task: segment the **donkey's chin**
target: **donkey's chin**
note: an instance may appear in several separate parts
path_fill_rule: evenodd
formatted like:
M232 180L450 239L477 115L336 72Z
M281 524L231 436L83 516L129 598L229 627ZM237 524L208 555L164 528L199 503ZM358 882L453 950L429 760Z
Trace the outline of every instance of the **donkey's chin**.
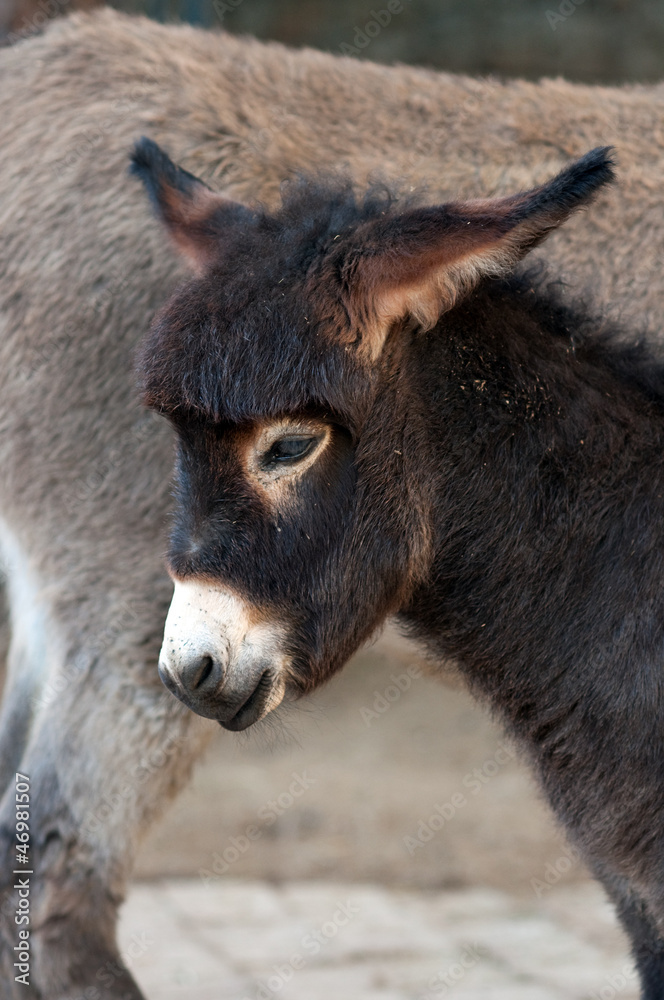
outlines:
M228 718L225 713L215 715L216 719L222 727L228 730L238 732L246 729L263 719L272 711L280 705L283 700L286 689L285 683L282 678L275 679L267 670L262 676L255 690L232 716Z
M231 692L225 692L223 687L213 693L195 695L183 689L175 679L162 660L159 665L159 676L168 690L192 711L202 717L216 721L223 727L231 731L241 731L261 720L281 703L286 692L286 684L279 672L267 667L259 674L257 683L240 694L236 688Z

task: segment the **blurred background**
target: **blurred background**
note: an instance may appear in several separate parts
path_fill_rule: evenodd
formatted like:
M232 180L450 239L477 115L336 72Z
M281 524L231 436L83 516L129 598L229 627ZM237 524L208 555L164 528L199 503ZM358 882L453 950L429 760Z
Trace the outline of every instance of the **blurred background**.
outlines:
M456 72L526 76L535 80L542 76L563 75L572 80L595 83L656 81L660 79L664 46L664 4L659 0L403 0L401 13L367 45L372 61L413 63ZM364 28L386 4L369 0L117 0L112 6L161 20L178 19L209 27L278 40L293 46L312 46L334 52L345 51L362 59ZM96 5L97 0L0 0L0 36L13 38L39 28L48 17Z
M431 679L416 651L390 633L379 644L358 654L344 672L317 696L240 737L219 731L191 784L143 845L136 874L144 881L131 898L122 928L125 956L152 997L204 1000L235 995L263 1000L276 996L304 998L435 998L454 988L458 997L501 1000L637 996L626 948L603 898L565 842L527 772L484 709L472 702L452 671ZM405 62L453 72L536 78L559 75L584 83L645 83L662 79L664 64L664 2L647 0L402 0L377 34L371 26L384 17L385 0L117 0L116 8L162 20L177 20L388 63ZM12 45L41 29L48 18L95 5L95 0L0 0L0 38ZM339 900L356 899L361 913L348 933L327 933L318 957L302 974L290 975L282 959L312 925L328 926ZM458 983L452 972L432 990L426 976L465 969ZM221 990L218 962L226 962L227 977Z

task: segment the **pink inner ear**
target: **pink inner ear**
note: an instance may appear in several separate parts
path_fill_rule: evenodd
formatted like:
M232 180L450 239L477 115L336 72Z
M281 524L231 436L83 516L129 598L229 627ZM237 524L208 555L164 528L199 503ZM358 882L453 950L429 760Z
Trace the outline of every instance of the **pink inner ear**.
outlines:
M349 310L373 358L378 356L392 324L410 314L426 328L431 328L443 312L450 308L484 276L504 274L573 212L591 200L596 192L613 177L611 150L607 147L593 150L541 186L509 197L415 209L402 215L378 219L356 232L349 273Z
M410 235L401 244L386 250L385 254L372 255L360 261L357 271L357 280L352 293L353 313L362 329L362 340L373 358L378 357L392 324L411 315L424 329L431 329L443 313L453 307L457 300L474 286L483 275L502 273L513 264L517 256L504 215L492 220L485 208L489 203L484 202L476 219L462 217L454 212L430 210L429 226L420 226L417 241Z
M203 184L191 195L186 195L172 187L162 188L163 217L170 235L179 252L184 256L195 271L201 273L211 266L219 252L219 245L222 235L218 225L219 210L233 203L209 190Z

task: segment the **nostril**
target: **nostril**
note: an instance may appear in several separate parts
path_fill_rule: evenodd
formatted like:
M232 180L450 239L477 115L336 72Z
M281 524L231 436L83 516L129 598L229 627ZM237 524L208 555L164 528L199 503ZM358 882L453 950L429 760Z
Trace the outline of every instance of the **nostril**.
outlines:
M193 690L197 690L201 687L204 686L214 669L214 662L211 656L204 656L201 661L198 673L193 677L191 687Z
M189 661L181 666L178 672L180 683L183 689L192 696L203 696L215 690L220 685L222 672L221 667L216 659L207 653Z

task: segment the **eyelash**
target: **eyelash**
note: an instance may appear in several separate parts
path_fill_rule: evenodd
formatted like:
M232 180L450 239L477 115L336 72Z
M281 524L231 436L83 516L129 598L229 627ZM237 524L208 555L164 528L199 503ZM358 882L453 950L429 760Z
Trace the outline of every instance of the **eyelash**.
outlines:
M279 439L264 453L261 464L266 468L281 464L296 464L304 458L309 455L318 442L318 438L313 436L293 435ZM286 447L290 444L295 445L294 449L289 453ZM297 446L301 444L301 450L297 450Z

